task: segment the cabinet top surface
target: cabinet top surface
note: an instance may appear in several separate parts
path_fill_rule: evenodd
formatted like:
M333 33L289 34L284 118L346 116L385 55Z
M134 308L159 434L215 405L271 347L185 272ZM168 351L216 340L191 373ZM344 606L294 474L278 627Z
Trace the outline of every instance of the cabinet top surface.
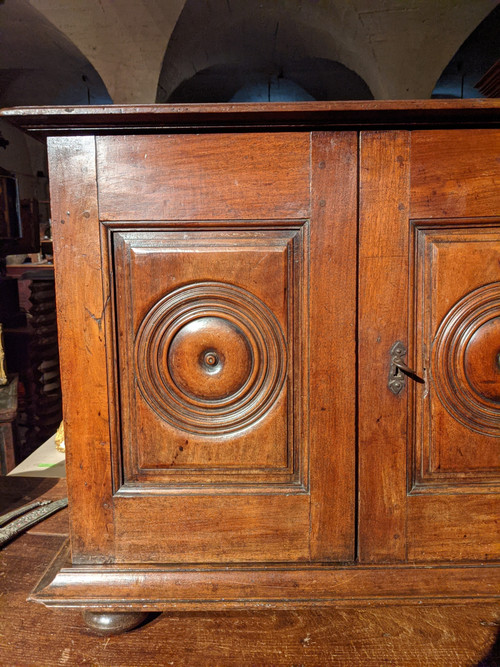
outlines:
M500 99L468 99L464 100L353 101L285 103L221 104L106 105L92 106L17 107L0 110L0 116L26 131L44 136L73 133L97 133L118 132L131 133L145 131L178 131L296 129L339 129L443 127L464 126L487 126L498 125L500 120Z

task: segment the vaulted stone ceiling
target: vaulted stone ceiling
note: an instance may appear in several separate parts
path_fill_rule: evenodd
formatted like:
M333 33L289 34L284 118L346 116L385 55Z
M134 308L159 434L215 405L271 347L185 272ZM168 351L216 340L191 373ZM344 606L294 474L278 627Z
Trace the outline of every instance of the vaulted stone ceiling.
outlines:
M109 103L111 100L102 79L86 57L80 52L71 39L54 26L52 22L31 6L27 0L8 0L0 6L0 106L58 104L87 104L91 102Z
M100 74L114 103L143 103L154 102L163 59L170 36L184 4L184 0L66 0L62 2L55 0L30 0L30 4L39 11L70 39Z
M31 94L31 103L80 103L112 100L116 103L148 103L165 100L184 82L200 72L219 67L239 72L242 66L279 72L282 66L305 67L328 63L341 75L347 71L360 78L375 98L429 98L439 76L462 43L494 7L493 0L304 0L83 0L8 0L0 5L0 56L4 85L0 94L0 104L27 104L26 95ZM33 71L27 88L27 70ZM10 90L14 94L6 97L3 93Z
M286 68L289 63L307 58L319 58L340 63L361 77L377 99L392 99L429 98L439 76L456 51L471 32L492 9L491 0L377 0L275 0L271 2L249 2L245 0L187 0L167 49L159 82L159 99L165 102L181 83L196 73L224 63L252 65L256 68L274 65L276 71Z

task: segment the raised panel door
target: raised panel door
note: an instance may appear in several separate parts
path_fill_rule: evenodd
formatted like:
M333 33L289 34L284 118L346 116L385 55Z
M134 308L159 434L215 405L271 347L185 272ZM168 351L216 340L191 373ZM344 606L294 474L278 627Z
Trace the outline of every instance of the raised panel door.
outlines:
M498 528L500 468L500 268L499 133L493 130L362 133L360 198L361 216L360 370L366 365L371 345L380 364L374 384L366 385L360 375L360 552L363 561L499 559L500 555L500 533ZM369 217L375 206L380 212L375 221ZM400 360L412 370L397 370ZM383 189L392 183L391 196ZM370 508L369 497L378 497Z
M71 267L76 279L71 286L58 271L59 308L74 310L75 319L62 321L61 337L70 336L76 344L63 352L69 473L79 479L71 492L73 561L79 563L102 561L136 563L349 561L354 559L356 248L356 133L298 133L187 136L147 135L49 140L54 164L66 164L52 195L60 267ZM67 370L76 360L80 369L100 382L76 387ZM98 443L83 420L100 422ZM81 256L70 249L84 240L88 252ZM72 329L74 321L82 322L81 332Z

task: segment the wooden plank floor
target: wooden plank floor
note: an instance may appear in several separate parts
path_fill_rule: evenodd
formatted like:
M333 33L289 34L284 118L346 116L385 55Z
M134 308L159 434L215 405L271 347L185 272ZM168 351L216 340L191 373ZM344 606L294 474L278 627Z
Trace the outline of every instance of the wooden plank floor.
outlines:
M2 667L91 665L101 667L174 665L179 666L304 666L375 667L388 666L449 667L500 667L500 609L498 605L439 605L287 611L253 611L198 613L165 613L157 616L147 624L125 635L108 638L92 635L83 623L79 612L49 610L25 600L67 534L67 509L41 523L0 551L1 570L0 627L0 663ZM1 513L38 496L57 498L65 495L65 482L50 480L0 478Z

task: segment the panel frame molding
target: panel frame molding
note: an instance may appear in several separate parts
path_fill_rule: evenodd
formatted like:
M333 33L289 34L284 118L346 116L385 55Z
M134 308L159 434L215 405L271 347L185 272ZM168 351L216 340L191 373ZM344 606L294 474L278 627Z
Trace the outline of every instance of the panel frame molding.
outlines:
M493 216L489 217L410 218L410 228L409 315L409 328L408 332L409 348L414 356L407 361L424 379L424 387L419 387L413 382L408 383L409 399L408 440L408 474L407 491L409 496L429 495L482 494L494 493L500 490L500 473L494 470L474 471L450 471L432 470L430 463L432 452L432 443L428 439L435 431L430 427L431 413L428 405L430 392L434 392L449 415L454 416L440 398L432 376L432 371L435 342L431 334L428 321L421 321L421 331L417 323L422 319L421 304L429 298L428 293L433 289L431 270L427 265L429 261L425 247L427 239L430 235L450 234L450 240L454 232L459 233L484 231L486 235L496 231L500 237L500 218ZM432 341L428 351L422 342L425 337ZM419 401L421 405L422 417L420 424L417 415ZM457 304L453 304L444 320Z
M309 366L304 372L299 364L294 364L294 358L307 358L309 321L309 258L310 218L279 220L271 219L253 220L239 219L176 221L100 221L104 292L111 295L107 316L108 328L106 332L108 374L112 374L114 394L109 401L113 496L119 497L164 495L259 494L309 494L309 435L307 401L309 382ZM192 482L193 474L188 468L160 470L140 467L137 461L127 468L127 457L123 455L120 410L122 396L119 366L116 278L113 238L115 234L126 233L172 232L178 235L220 232L221 246L225 234L234 232L249 240L260 232L289 233L288 250L288 284L294 287L289 292L289 306L288 327L297 331L296 337L289 334L291 346L287 361L288 409L292 446L288 458L288 465L283 468L238 468L238 472L222 467L209 469L209 475L198 467L199 480ZM265 247L266 240L264 235L255 247ZM293 406L293 402L305 405ZM274 479L269 481L271 471Z

